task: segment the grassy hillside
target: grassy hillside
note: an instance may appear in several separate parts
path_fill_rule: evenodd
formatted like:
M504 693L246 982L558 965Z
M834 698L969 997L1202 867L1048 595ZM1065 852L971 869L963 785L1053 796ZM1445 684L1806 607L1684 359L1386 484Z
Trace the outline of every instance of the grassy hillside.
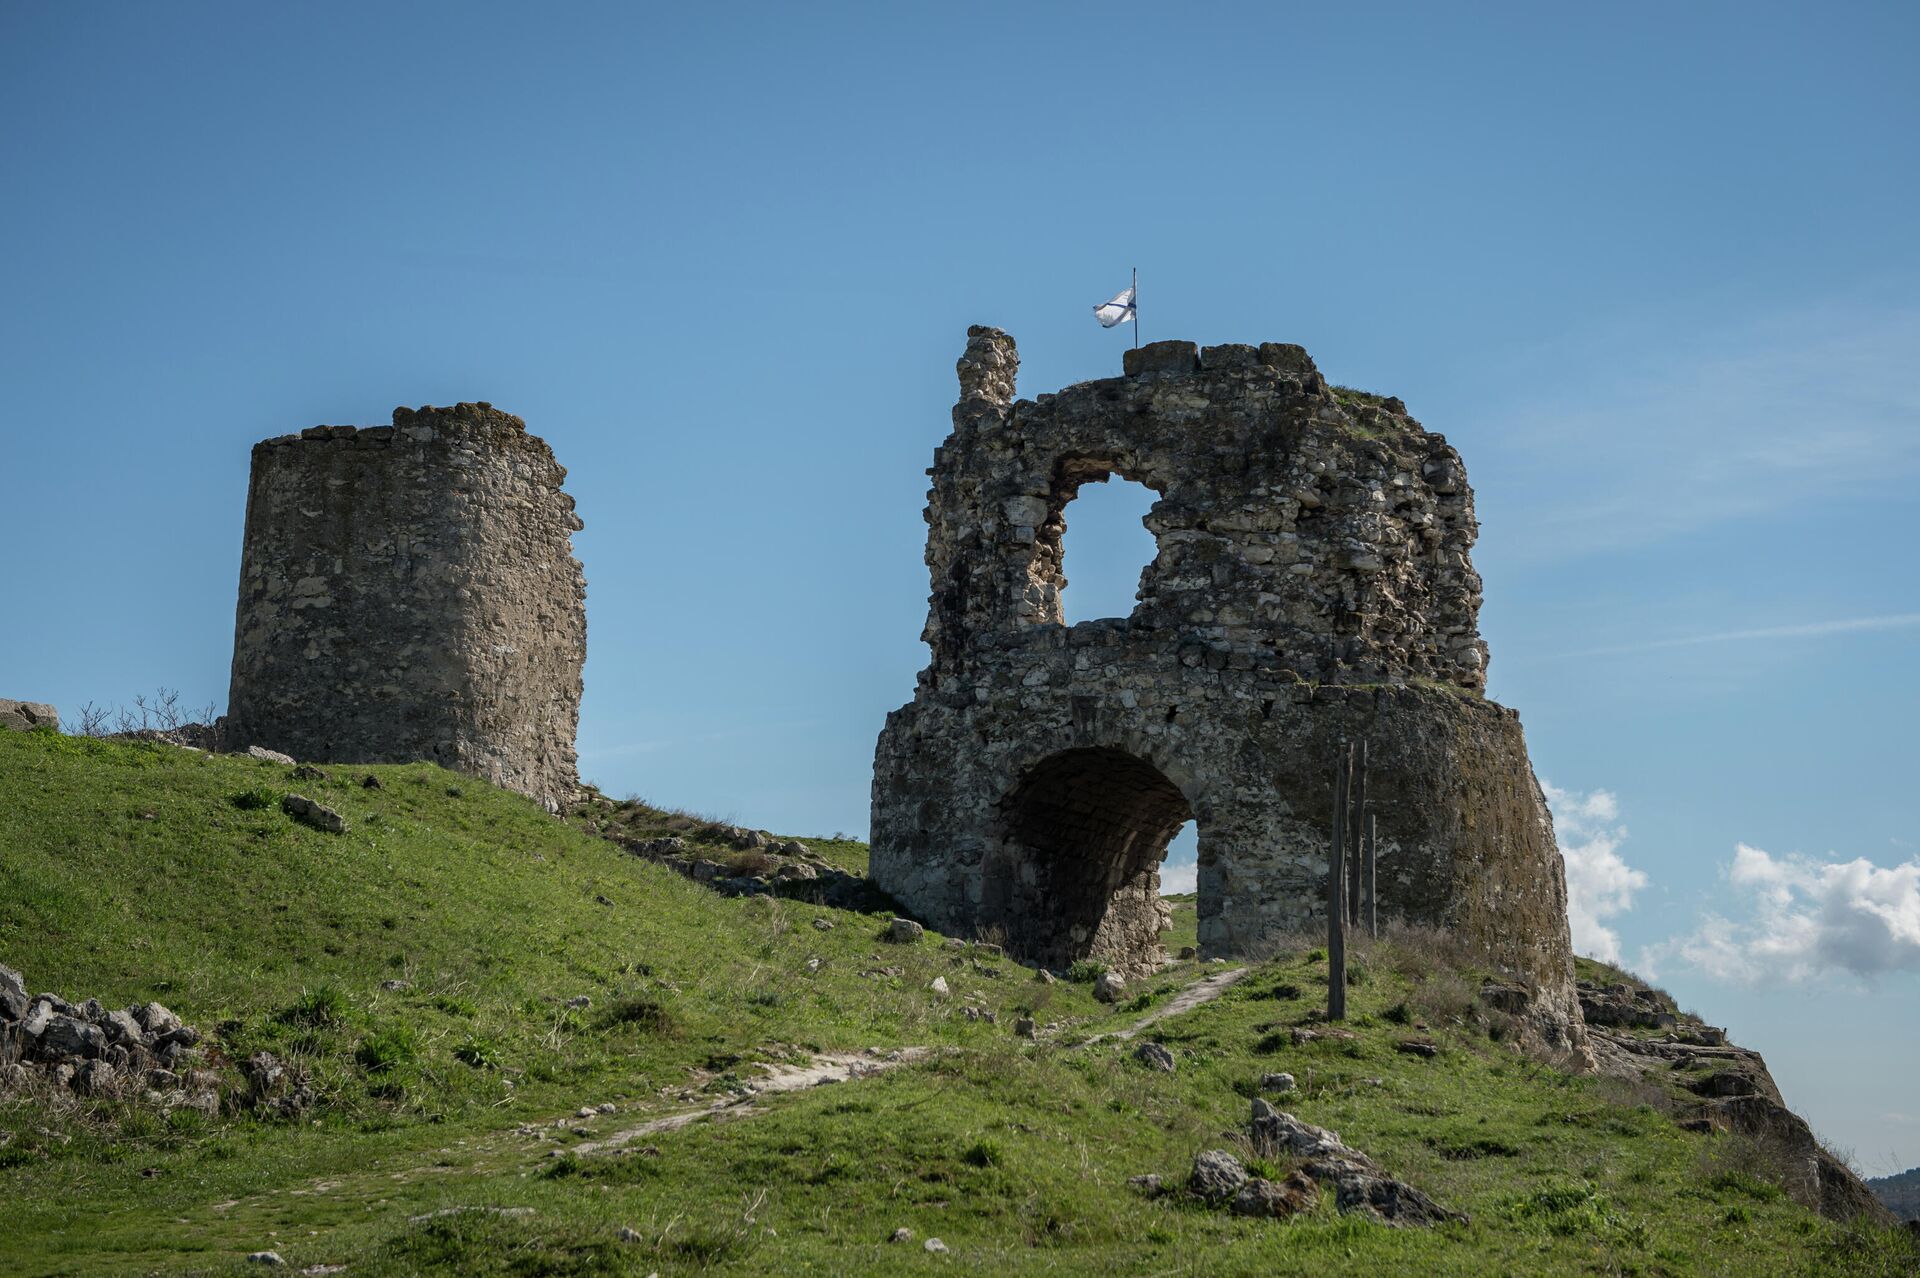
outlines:
M1736 1140L1682 1131L1658 1092L1565 1076L1514 1051L1501 1017L1476 1005L1477 977L1423 937L1365 948L1351 999L1355 1040L1293 1044L1288 1029L1312 1023L1325 995L1325 961L1306 947L1262 966L1217 1000L1159 1023L1149 1035L1173 1049L1175 1074L1143 1068L1126 1044L1085 1040L1137 1021L1214 967L1183 963L1108 1009L1080 983L1043 984L1017 964L931 936L907 946L881 940L886 919L779 900L726 898L545 815L529 802L425 765L329 768L326 781L294 780L285 766L163 747L0 732L0 962L23 970L31 988L119 1006L155 998L207 1031L224 1070L264 1048L310 1072L320 1103L295 1119L230 1108L216 1118L39 1094L0 1099L0 1274L245 1273L244 1254L271 1247L296 1268L329 1263L352 1275L948 1272L1085 1274L1912 1273L1912 1254L1898 1234L1833 1226L1793 1204L1767 1181L1765 1159ZM1245 1119L1260 1074L1283 1069L1302 1085L1282 1106L1341 1135L1472 1222L1436 1230L1398 1230L1320 1210L1290 1222L1245 1220L1128 1187L1143 1172L1174 1178ZM733 1095L768 1064L901 1046L931 1049L923 1059L868 1078L771 1097L597 1153L566 1152ZM277 803L291 789L340 810L350 830L331 836L292 823ZM1440 1046L1431 1060L1395 1049L1414 1035ZM1010 1031L1028 1013L1043 1025L1038 1043Z

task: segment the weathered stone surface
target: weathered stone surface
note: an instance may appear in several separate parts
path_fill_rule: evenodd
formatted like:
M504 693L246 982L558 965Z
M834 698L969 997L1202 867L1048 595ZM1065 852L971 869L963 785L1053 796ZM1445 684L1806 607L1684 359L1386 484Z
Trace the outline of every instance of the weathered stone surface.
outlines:
M925 930L922 925L912 920L903 918L893 918L889 925L888 938L895 943L915 943L924 936Z
M1016 349L1004 332L970 329L952 435L935 451L928 508L929 658L912 703L891 714L876 748L871 871L876 884L941 932L1003 932L1014 955L1056 969L1091 956L1132 978L1162 962L1159 864L1170 837L1189 819L1198 824L1200 957L1253 954L1275 935L1323 926L1332 757L1345 740L1370 744L1369 798L1378 818L1381 916L1454 928L1532 993L1529 1015L1554 1042L1580 1050L1562 865L1516 715L1482 698L1488 653L1476 626L1482 586L1469 557L1478 526L1459 454L1389 400L1329 388L1300 347L1156 343L1128 356L1128 374L1015 403ZM1062 549L1071 501L1082 485L1119 475L1161 494L1145 522L1159 544L1131 616L1064 625Z
M1139 1045L1134 1054L1136 1060L1150 1069L1171 1073L1176 1071L1176 1063L1171 1051L1162 1044L1154 1042L1147 1042Z
M1258 1178L1251 1179L1241 1186L1230 1203L1233 1214L1245 1216L1283 1218L1314 1209L1319 1200L1319 1191L1314 1181L1301 1172L1295 1171L1279 1182Z
M339 813L304 796L296 794L287 794L282 801L282 809L297 821L323 831L331 833L344 833L347 827L345 820Z
M51 705L18 700L0 699L0 729L19 730L23 731L42 727L57 731L59 724L57 710Z
M1106 971L1099 974L1094 978L1092 994L1097 1001L1110 1004L1116 1002L1125 990L1125 981L1116 972Z
M520 419L481 404L395 410L392 428L327 428L265 441L254 447L225 738L233 746L258 744L321 763L433 761L531 795L556 810L577 792L575 742L585 646L584 577L571 549L571 533L581 527L552 452Z
M1248 1179L1248 1174L1239 1159L1226 1150L1214 1149L1203 1151L1196 1156L1188 1181L1188 1188L1196 1195L1212 1203L1229 1202Z
M296 761L291 755L255 744L249 746L243 751L248 757L289 766L296 766Z

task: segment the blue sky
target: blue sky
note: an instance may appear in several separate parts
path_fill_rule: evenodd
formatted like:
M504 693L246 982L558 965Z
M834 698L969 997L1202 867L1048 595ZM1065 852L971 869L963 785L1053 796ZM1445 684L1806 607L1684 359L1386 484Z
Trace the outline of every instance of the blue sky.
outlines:
M1920 461L1920 167L1914 164L1920 12L1909 5L1469 6L974 6L40 5L0 1L0 590L0 695L113 703L165 684L195 703L224 702L249 445L313 423L380 423L396 405L483 398L524 416L571 468L591 597L582 767L603 788L800 832L864 831L872 741L922 663L924 469L944 432L965 325L995 322L1020 339L1026 394L1117 371L1123 340L1088 314L1140 267L1144 336L1304 343L1333 380L1396 395L1462 450L1478 494L1493 695L1519 708L1562 826L1586 946L1655 972L1686 1002L1766 1053L1793 1103L1872 1171L1920 1164L1920 784L1920 579L1912 555ZM1119 487L1071 510L1069 606L1077 617L1125 610L1147 546Z

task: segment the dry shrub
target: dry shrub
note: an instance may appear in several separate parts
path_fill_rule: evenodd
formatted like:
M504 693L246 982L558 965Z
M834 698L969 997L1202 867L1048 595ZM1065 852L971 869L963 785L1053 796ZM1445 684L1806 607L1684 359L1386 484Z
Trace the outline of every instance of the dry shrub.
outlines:
M1464 1024L1474 1019L1478 1008L1478 984L1455 970L1444 968L1434 971L1418 981L1409 1000L1410 1004L1431 1023Z
M1806 1150L1775 1134L1718 1134L1702 1147L1696 1163L1695 1179L1716 1193L1741 1192L1763 1201L1785 1195L1806 1206L1818 1207L1818 1176Z
M1416 983L1440 973L1455 972L1485 964L1485 956L1475 950L1456 933L1445 929L1393 920L1382 926L1379 937L1362 939L1358 948L1375 966L1383 966Z
M778 861L760 850L747 850L734 853L726 859L725 863L730 874L735 877L744 877L748 876L763 877L770 876L778 867Z
M1597 1078L1594 1086L1595 1096L1610 1106L1629 1109L1644 1105L1660 1113L1675 1114L1683 1105L1672 1089L1642 1074L1636 1074L1630 1077L1610 1075Z

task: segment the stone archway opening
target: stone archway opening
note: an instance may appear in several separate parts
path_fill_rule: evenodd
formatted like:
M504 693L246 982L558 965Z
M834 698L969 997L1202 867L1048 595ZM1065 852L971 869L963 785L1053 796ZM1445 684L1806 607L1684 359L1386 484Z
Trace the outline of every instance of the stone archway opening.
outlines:
M1078 748L1056 753L1029 769L1000 804L997 839L983 884L981 924L998 932L1015 955L1049 968L1064 968L1081 959L1096 959L1128 977L1150 972L1160 958L1159 937L1167 916L1159 896L1159 865L1172 838L1194 816L1185 796L1155 765L1135 755L1114 748Z

